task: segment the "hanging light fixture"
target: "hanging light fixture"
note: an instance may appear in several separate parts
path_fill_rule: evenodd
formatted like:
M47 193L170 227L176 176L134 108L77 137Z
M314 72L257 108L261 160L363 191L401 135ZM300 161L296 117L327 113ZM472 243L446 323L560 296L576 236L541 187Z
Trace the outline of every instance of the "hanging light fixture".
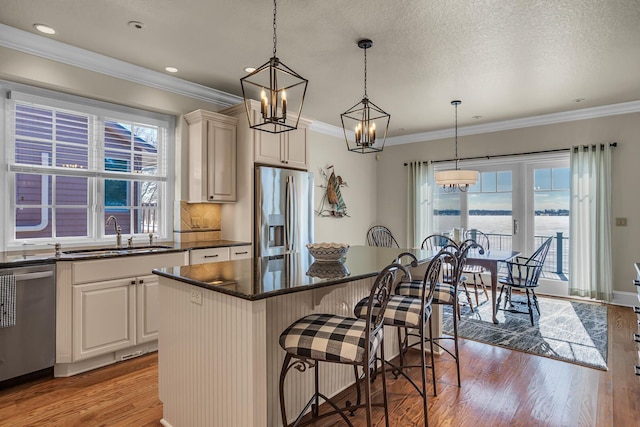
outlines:
M251 128L272 133L280 133L297 129L298 124L304 101L308 81L284 64L277 56L277 36L276 32L277 2L274 0L273 15L273 56L264 64L244 77L240 79L244 101L249 122ZM255 99L260 99L260 114L251 114L251 103Z
M467 191L469 186L475 184L478 179L478 172L471 170L462 170L458 169L458 122L457 109L461 102L460 100L455 100L450 103L455 106L455 170L449 170L436 172L435 175L436 184L442 186L445 192L452 192L458 190L463 192Z
M358 47L364 50L364 95L362 100L344 113L340 114L348 150L362 154L382 151L385 143L390 119L390 115L381 109L368 99L367 90L367 59L366 52L368 48L372 47L372 41L368 39L362 39L357 42Z

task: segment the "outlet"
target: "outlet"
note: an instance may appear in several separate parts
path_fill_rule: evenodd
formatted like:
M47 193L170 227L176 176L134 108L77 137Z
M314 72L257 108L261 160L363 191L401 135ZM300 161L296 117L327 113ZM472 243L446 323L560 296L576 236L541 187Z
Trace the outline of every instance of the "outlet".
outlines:
M615 222L616 226L627 226L627 218L616 218Z
M191 293L191 302L200 305L202 305L202 292L199 290L192 290Z

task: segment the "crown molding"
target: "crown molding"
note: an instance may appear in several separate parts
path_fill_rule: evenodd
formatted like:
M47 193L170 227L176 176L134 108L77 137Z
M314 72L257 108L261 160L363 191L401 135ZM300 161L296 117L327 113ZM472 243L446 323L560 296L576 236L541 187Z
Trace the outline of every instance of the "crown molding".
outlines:
M0 46L113 77L211 103L226 108L242 103L244 98L215 89L194 83L153 70L138 66L76 47L42 36L0 24ZM640 101L630 102L510 120L457 128L459 136L487 133L522 128L631 113L640 112ZM387 138L385 145L390 146L448 138L454 136L454 128ZM344 138L344 130L340 127L313 120L309 130L337 138Z
M640 112L640 101L629 102L589 108L564 112L535 116L524 118L463 127L458 127L458 136L480 134L537 126L589 119ZM447 129L388 138L386 145L397 145L435 140L446 138L454 136L454 128Z
M8 26L0 23L0 46L102 74L188 97L212 103L224 107L231 106L242 102L242 98L237 96L155 71L70 45L42 36Z
M312 123L309 128L309 130L337 138L344 139L344 132L342 127L338 127L327 123L315 120Z

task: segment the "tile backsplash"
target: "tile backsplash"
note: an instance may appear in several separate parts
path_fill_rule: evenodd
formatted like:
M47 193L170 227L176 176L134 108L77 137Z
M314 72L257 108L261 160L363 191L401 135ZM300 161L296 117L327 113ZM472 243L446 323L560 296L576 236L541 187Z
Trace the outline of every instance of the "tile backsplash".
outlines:
M190 242L195 241L204 241L217 240L221 238L221 207L219 204L205 203L188 203L185 201L180 201L174 216L174 241Z

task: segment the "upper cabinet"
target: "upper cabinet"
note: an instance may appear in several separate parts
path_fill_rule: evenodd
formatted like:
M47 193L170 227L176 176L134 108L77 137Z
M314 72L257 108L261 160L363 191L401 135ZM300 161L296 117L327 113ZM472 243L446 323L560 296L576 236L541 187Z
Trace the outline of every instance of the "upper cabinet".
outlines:
M237 141L236 136L238 119L216 113L203 110L197 110L184 115L189 127L189 141L188 202L235 202L237 197L236 173Z
M252 154L250 161L254 163L307 170L308 166L307 128L311 122L301 117L297 129L277 134L251 129L248 126L246 109L244 104L240 104L223 111L225 114L238 118L241 129L239 132L241 144L246 144L245 148ZM257 118L260 114L260 103L254 100L250 105L250 114Z
M298 129L278 134L273 134L256 130L254 160L257 163L288 167L307 170L308 166L308 162L306 134L306 128L300 126Z

